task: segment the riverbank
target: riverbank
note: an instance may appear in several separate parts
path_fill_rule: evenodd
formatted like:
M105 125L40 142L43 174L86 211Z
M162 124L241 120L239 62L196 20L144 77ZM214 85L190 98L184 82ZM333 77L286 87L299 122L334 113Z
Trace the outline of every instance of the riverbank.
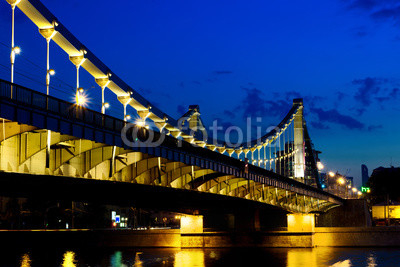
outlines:
M70 247L121 247L196 248L221 248L244 247L285 247L289 248L306 247L400 247L400 227L371 227L367 228L353 227L317 227L314 232L263 231L251 232L233 232L211 231L200 233L181 233L179 229L123 230L18 230L12 231L0 230L0 239L10 247L33 247L39 245Z

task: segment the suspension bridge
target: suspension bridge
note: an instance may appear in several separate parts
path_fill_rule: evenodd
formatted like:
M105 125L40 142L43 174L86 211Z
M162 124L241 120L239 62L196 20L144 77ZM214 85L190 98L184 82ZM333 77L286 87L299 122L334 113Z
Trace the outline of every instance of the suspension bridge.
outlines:
M343 204L343 199L322 190L317 166L318 156L309 134L304 116L302 99L294 99L292 105L288 104L288 113L272 131L253 140L233 145L215 138L207 138L198 106L190 106L188 112L178 119L173 118L155 106L126 83L85 46L38 0L7 0L12 12L11 35L11 81L0 80L0 113L2 128L0 132L1 147L0 170L7 174L42 175L56 179L61 176L72 179L79 178L96 181L109 181L175 189L187 192L214 194L234 199L238 198L280 208L289 212L305 214L315 212L323 212ZM47 43L46 73L42 76L46 83L46 94L21 86L14 78L14 65L18 63L17 54L20 48L14 45L14 12L18 7L34 24ZM69 60L64 64L73 64L76 68L76 102L72 103L52 96L50 90L51 77L54 71L51 67L50 56L50 45L52 41L68 54ZM97 111L84 107L84 95L79 83L82 69L86 70L93 78L101 91L101 108ZM108 103L105 98L104 90L110 90L123 105L124 113L122 120L106 114ZM130 124L127 107L134 109L141 120Z

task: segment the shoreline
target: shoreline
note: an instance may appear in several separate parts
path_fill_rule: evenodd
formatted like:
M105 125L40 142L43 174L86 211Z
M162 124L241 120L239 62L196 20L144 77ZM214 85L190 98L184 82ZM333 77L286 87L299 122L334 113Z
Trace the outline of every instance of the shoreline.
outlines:
M28 247L46 244L57 246L57 244L73 247L82 247L86 246L97 247L168 248L218 248L251 247L309 248L318 247L400 247L400 227L316 227L314 232L263 231L245 232L213 231L208 231L201 233L181 233L180 229L122 230L93 230L85 229L37 230L0 230L0 239L11 247Z

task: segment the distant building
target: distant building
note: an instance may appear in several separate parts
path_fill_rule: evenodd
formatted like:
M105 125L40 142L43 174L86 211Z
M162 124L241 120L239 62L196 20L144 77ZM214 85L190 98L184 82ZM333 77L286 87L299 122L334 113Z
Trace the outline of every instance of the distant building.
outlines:
M345 177L347 181L347 185L353 187L354 185L354 178L352 177L347 176Z
M320 173L320 180L322 189L326 189L328 185L328 180L327 173Z
M367 183L369 178L368 171L368 169L366 165L362 164L361 166L362 180L362 186L366 186Z

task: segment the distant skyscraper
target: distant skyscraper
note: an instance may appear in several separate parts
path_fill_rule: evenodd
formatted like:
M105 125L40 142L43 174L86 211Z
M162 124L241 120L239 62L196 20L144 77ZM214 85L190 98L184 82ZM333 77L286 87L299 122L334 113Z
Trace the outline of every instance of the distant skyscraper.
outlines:
M361 166L362 178L362 185L365 186L366 186L367 183L369 178L368 171L368 169L366 165L362 164Z

